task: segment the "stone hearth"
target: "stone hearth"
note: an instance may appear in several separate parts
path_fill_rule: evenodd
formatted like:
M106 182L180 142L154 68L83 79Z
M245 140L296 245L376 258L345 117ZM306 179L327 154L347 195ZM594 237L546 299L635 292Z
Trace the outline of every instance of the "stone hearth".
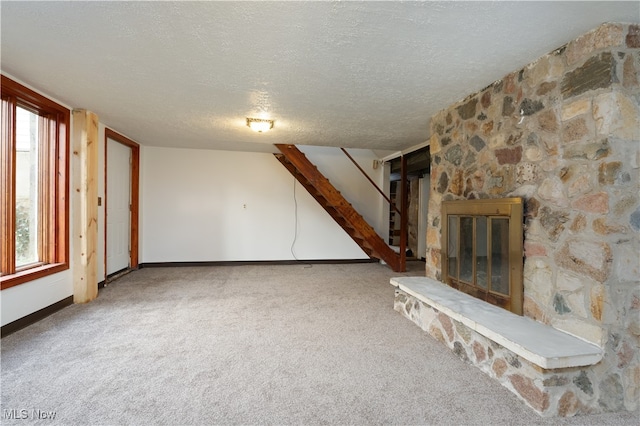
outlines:
M467 362L471 362L516 394L528 405L543 416L565 416L573 413L578 403L576 395L580 391L589 392L589 386L583 379L584 369L602 360L603 350L596 345L526 317L520 316L472 297L427 277L403 277L391 279L391 284L396 286L394 308L451 349L457 355Z

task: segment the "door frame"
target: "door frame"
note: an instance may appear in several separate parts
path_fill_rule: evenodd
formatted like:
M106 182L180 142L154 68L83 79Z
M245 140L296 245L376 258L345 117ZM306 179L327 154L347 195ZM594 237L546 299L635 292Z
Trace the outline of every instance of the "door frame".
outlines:
M130 249L129 270L137 269L139 265L139 238L138 234L139 226L139 176L140 148L139 144L128 138L106 127L105 128L105 140L104 185L104 193L105 197L104 210L104 265L105 283L107 280L107 247L108 241L107 230L108 222L107 217L108 193L107 189L108 181L108 140L110 139L131 148L131 160L130 169L131 183L130 194Z

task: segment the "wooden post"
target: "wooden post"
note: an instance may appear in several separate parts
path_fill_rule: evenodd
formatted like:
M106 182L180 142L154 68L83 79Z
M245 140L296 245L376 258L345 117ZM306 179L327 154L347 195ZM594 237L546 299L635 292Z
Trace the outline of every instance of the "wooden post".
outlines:
M400 254L400 264L399 266L400 272L406 271L406 251L408 231L408 196L407 173L407 165L406 156L402 155L401 160L401 215Z
M74 303L86 303L96 298L98 293L97 276L97 251L98 229L97 225L98 211L97 201L98 195L98 118L96 114L85 110L74 110L73 115L72 154L72 170L73 182L72 186L73 256Z

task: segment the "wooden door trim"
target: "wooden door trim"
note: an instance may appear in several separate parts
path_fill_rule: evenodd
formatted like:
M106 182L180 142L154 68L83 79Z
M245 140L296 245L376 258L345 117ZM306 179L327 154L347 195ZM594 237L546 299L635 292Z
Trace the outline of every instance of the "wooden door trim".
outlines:
M139 178L140 148L139 144L128 138L108 128L105 128L105 140L104 187L104 196L105 200L104 207L104 275L105 283L107 278L107 212L108 199L107 195L108 175L108 138L131 148L131 186L130 190L131 198L130 221L130 269L137 269L139 265Z

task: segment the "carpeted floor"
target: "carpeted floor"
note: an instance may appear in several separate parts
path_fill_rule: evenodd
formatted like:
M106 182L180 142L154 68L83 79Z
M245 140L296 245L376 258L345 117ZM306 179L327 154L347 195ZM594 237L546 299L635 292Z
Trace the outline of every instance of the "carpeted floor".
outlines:
M85 305L73 305L29 327L2 339L1 386L2 424L188 424L355 424L434 424L477 425L582 424L605 425L637 424L637 413L621 413L564 419L543 419L475 367L464 363L445 347L393 310L393 290L388 278L400 275L379 264L341 264L337 265L235 266L143 269L124 276L101 291L97 300ZM415 261L406 275L423 275L424 264ZM35 419L41 413L55 412L55 419Z

